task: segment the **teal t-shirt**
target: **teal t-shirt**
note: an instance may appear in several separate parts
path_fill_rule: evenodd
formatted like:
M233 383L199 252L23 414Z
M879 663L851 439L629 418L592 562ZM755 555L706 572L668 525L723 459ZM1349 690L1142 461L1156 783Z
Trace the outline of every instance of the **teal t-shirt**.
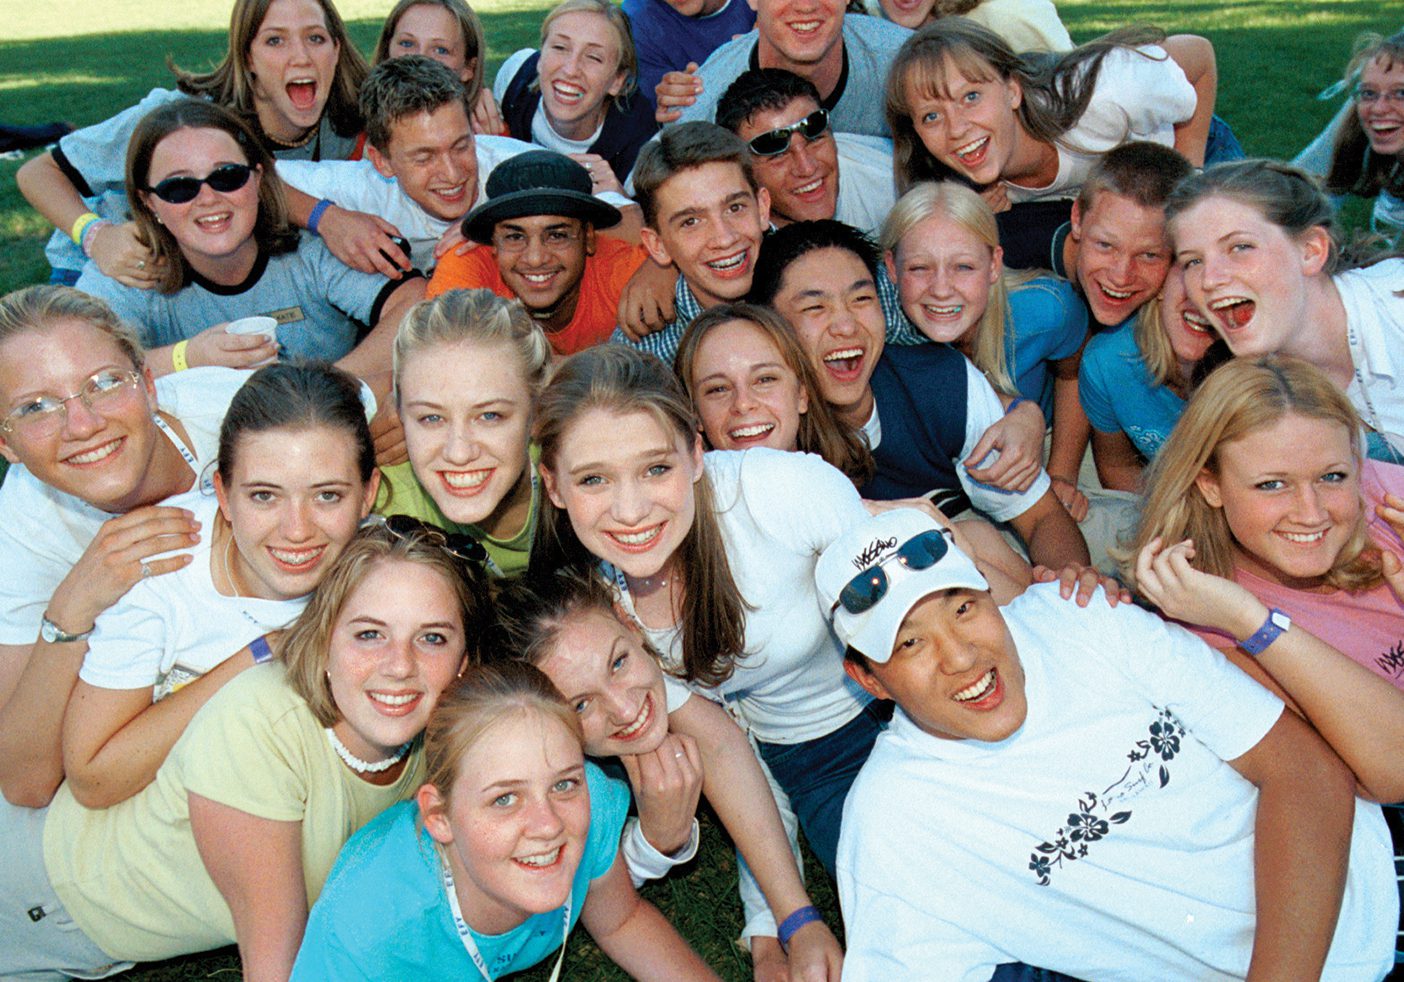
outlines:
M1079 370L1079 393L1084 411L1092 427L1103 433L1124 432L1140 454L1148 460L1153 459L1169 436L1185 407L1185 401L1167 386L1153 383L1134 338L1134 317L1112 330L1095 335L1086 345Z
M418 806L411 801L390 807L346 843L311 914L292 976L293 982L346 982L360 980L417 982L426 978L476 979L480 977L456 930L441 878L439 859L432 839L417 826ZM583 855L571 888L571 926L578 920L591 881L605 874L614 864L630 800L628 787L587 761L585 769L592 819ZM472 935L493 979L528 968L554 954L562 944L562 910L532 916L505 935Z

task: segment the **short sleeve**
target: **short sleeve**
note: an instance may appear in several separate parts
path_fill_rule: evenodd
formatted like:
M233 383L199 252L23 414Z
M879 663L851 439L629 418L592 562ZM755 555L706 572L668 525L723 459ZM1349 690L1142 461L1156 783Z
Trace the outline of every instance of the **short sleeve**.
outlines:
M88 261L74 287L108 303L121 320L134 330L144 346L148 348L160 345L159 332L153 322L153 306L163 296L152 290L142 290L129 287L102 273L94 262Z
M501 106L507 89L525 61L535 53L535 49L525 48L516 51L503 62L495 77L492 89L495 101Z
M366 325L371 324L382 300L382 294L387 294L404 281L392 281L380 274L363 273L348 266L335 257L320 240L304 236L299 246L299 256L312 266L315 276L315 287L332 306L346 315Z
M12 465L0 490L0 556L4 556L4 575L0 577L0 645L30 645L36 640L42 616L54 591L82 554L87 544L68 532L71 525L80 527L91 524L93 533L100 526L100 521L85 522L80 515L64 516L55 504L54 494L20 465Z
M590 796L591 823L583 863L589 880L594 880L610 871L618 852L631 797L628 788L623 782L608 776L593 763L586 763L586 778Z
M311 713L282 681L283 665L275 662L251 668L229 682L196 714L173 754L180 753L185 785L190 792L263 819L278 821L299 821L304 817L310 768L308 741L315 724L298 718L298 713Z
M57 146L56 160L83 197L90 198L107 191L119 191L124 188L126 154L131 137L140 121L153 110L161 106L187 97L176 91L154 88L137 104L104 121L74 131L61 138Z
M139 582L124 597L98 616L79 675L83 682L104 689L137 689L156 686L167 644L166 610L150 583Z
M1107 370L1109 360L1115 356L1110 335L1097 335L1088 342L1079 367L1079 396L1084 412L1093 428L1104 433L1120 433L1122 429L1113 405Z
M1016 343L1027 333L1041 338L1036 354L1046 360L1055 361L1070 357L1081 348L1088 331L1088 311L1086 305L1077 297L1070 281L1042 276L1012 291L1010 297L1013 334ZM1019 357L1020 370L1024 359Z
M1197 105L1197 94L1178 64L1158 45L1145 45L1138 48L1114 48L1103 60L1092 98L1086 110L1065 138L1081 151L1102 152L1134 139L1149 139L1191 118Z
M498 277L493 251L489 246L479 245L460 256L452 251L441 257L428 284L426 297L431 299L453 289L494 288Z
M1049 479L1042 467L1031 486L1023 492L1010 492L977 483L971 478L962 462L967 459L986 430L1004 416L1004 410L988 379L966 358L967 384L966 433L960 459L954 462L957 475L963 489L977 509L997 521L1009 521L1021 515L1039 501L1050 487Z
M850 478L816 454L785 452L757 447L717 461L722 466L736 466L739 470L740 498L753 517L755 525L771 536L796 547L810 549L816 555L851 527L868 519L867 510ZM720 499L716 505L723 510L731 503ZM709 467L715 455L708 454Z

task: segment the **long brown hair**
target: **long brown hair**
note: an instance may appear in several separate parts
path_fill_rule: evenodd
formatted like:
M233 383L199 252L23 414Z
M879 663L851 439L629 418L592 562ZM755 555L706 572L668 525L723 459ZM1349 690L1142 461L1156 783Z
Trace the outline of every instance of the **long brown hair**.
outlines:
M967 18L941 18L923 26L905 41L894 59L887 78L885 108L894 147L894 174L899 195L919 182L963 178L932 157L915 130L908 90L934 94L949 92L951 82L946 73L947 57L962 76L973 81L1018 81L1024 95L1016 111L1020 126L1036 141L1059 145L1089 105L1105 57L1113 50L1163 42L1164 32L1148 27L1124 27L1054 58L1027 59L1015 53L1000 36Z
M816 454L841 471L860 487L867 483L875 473L876 465L866 443L855 428L839 419L822 394L815 373L788 322L773 309L739 301L711 307L692 321L681 338L675 362L676 372L695 407L697 396L693 389L693 364L704 339L714 330L735 320L752 324L774 344L783 361L796 375L808 399L808 410L801 415L797 437L797 450Z
M258 214L252 234L262 252L273 255L297 249L298 233L291 223L283 182L277 174L273 158L244 120L229 110L202 99L183 99L157 107L139 122L130 140L126 165L126 191L138 235L151 248L158 262L164 262L164 271L155 289L166 295L179 291L187 281L188 264L170 228L158 220L146 198L150 181L151 160L157 146L169 136L183 129L211 129L227 133L244 153L246 163L258 170L252 179L258 180Z
M1214 370L1191 398L1172 433L1147 470L1145 502L1131 547L1115 552L1125 578L1134 582L1135 555L1157 535L1166 545L1192 538L1195 548L1194 568L1231 579L1234 573L1234 535L1222 509L1211 506L1196 484L1201 472L1219 473L1219 448L1292 415L1338 423L1349 435L1355 462L1360 463L1360 418L1345 394L1316 367L1305 361L1280 354L1254 359L1234 359ZM1367 540L1364 508L1360 522L1323 581L1330 586L1347 590L1367 590L1382 582L1380 551Z
M1364 197L1373 197L1384 191L1397 195L1404 194L1404 162L1399 155L1381 156L1372 152L1357 111L1350 111L1342 121L1334 141L1330 166L1325 181L1327 189L1334 194L1352 194ZM1365 33L1358 37L1345 76L1348 81L1357 82L1364 67L1377 60L1386 72L1404 64L1404 30L1386 38L1376 33Z
M621 414L646 412L690 448L699 437L700 423L678 379L657 357L623 345L604 345L584 350L566 360L547 385L538 403L534 432L543 469L553 469L565 433L581 415L596 409ZM694 486L696 517L678 549L683 585L682 623L683 677L709 686L728 679L744 649L746 605L732 576L717 515L718 506L709 476L704 472ZM544 497L530 565L533 575L546 575L566 564L587 568L596 562L579 541L567 517Z
M255 106L253 75L248 66L251 47L274 0L235 0L231 11L228 44L224 57L214 69L205 73L194 73L181 70L168 60L168 65L177 77L179 89L186 94L203 97L233 110L252 123L255 131L262 133ZM367 63L349 36L343 21L331 0L316 0L323 12L328 33L338 46L338 59L333 84L324 111L336 133L346 137L356 136L362 127L357 100L359 88L368 71Z

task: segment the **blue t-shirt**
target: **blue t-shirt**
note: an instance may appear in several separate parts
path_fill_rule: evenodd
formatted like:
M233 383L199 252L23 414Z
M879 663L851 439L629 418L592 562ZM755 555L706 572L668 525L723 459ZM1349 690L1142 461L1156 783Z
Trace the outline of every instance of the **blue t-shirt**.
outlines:
M1012 290L1009 295L1010 317L1005 337L1005 353L1010 374L1020 395L1039 403L1046 420L1052 422L1054 381L1047 363L1070 357L1078 351L1086 338L1088 326L1087 309L1068 281L1053 277L1038 277Z
M656 105L655 88L668 71L682 71L689 62L702 63L717 49L735 36L749 32L754 27L755 13L744 0L730 0L719 10L705 17L686 17L664 0L624 0L622 8L628 18L638 58L638 90L651 107Z
M231 286L216 284L191 271L189 281L172 295L126 286L102 274L93 263L87 264L76 288L106 300L135 331L146 348L155 348L185 340L218 323L255 315L273 316L278 322L277 336L282 354L287 357L335 361L352 350L362 333L361 326L373 326L385 301L404 281L354 270L333 256L321 240L303 232L296 250L271 256L261 252L245 282Z
M480 978L457 932L443 885L437 851L432 839L418 827L416 803L409 801L390 807L346 843L310 915L292 977L295 982L369 980L376 982L415 982L427 978ZM578 920L591 881L607 873L614 863L630 800L629 788L588 762L585 766L591 821L583 855L571 891L571 924ZM562 945L562 910L535 915L504 935L486 936L473 931L473 938L493 978L526 969L552 955Z
M1093 336L1084 349L1079 372L1079 389L1082 406L1092 428L1105 433L1124 432L1147 461L1152 459L1169 436L1184 409L1185 402L1167 386L1153 384L1134 339L1134 317L1113 329Z

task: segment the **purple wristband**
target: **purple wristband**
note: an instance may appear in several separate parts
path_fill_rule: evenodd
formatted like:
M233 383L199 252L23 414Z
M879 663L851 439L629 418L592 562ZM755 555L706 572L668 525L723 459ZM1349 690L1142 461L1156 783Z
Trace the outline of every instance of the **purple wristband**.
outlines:
M255 638L248 646L252 654L254 663L259 664L272 660L273 653L265 635Z
M318 230L320 222L325 212L334 205L334 202L328 199L320 199L316 204L309 215L306 226L308 231L315 235L319 234Z
M778 939L783 948L788 950L789 942L797 931L809 923L822 920L822 916L814 905L806 905L795 910L781 922L778 928Z

